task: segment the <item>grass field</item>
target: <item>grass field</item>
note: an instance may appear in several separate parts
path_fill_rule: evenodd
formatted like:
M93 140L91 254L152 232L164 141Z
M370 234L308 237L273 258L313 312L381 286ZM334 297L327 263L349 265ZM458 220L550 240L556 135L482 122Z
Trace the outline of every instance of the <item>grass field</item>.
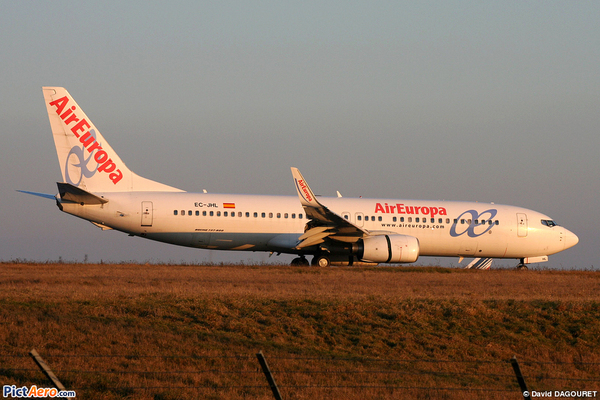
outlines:
M49 387L48 382L26 354L35 347L68 389L76 390L79 398L110 399L173 399L180 398L273 399L255 356L262 349L285 399L403 399L522 399L509 359L515 354L531 390L600 390L600 272L575 271L523 271L505 270L476 271L430 267L356 268L295 268L287 266L212 266L1 263L0 274L0 384L7 385Z

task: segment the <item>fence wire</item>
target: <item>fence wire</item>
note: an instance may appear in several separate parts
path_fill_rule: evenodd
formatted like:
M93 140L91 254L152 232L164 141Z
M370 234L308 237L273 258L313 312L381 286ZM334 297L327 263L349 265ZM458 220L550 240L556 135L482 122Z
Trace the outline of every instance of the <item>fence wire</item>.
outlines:
M359 357L267 356L274 379L286 398L301 399L313 399L317 397L342 397L347 400L367 397L396 398L403 393L405 398L438 398L436 394L445 393L440 398L482 398L505 398L509 392L521 397L520 390L509 360L384 359ZM77 391L78 397L93 397L94 393L104 392L103 398L117 398L124 396L135 398L202 398L211 390L217 397L238 398L272 398L269 387L254 355L147 355L129 354L113 355L41 354L68 389ZM524 377L532 387L542 390L597 390L600 386L600 363L520 361ZM34 367L28 354L0 354L0 379L4 385L39 385L45 382L40 370ZM582 369L581 376L566 376L564 370L572 371L574 367Z

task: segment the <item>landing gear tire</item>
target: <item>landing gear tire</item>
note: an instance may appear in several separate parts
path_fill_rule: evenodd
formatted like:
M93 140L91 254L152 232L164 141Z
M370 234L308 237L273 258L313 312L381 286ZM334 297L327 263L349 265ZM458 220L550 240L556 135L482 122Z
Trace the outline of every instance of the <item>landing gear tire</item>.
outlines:
M309 266L309 263L307 259L303 256L302 257L298 257L292 260L291 265L292 266Z
M330 258L326 255L318 255L313 258L312 263L313 266L322 267L327 267L331 266L331 262Z
M518 264L520 265L517 265L516 269L521 271L525 271L529 269L528 268L527 265L523 264Z

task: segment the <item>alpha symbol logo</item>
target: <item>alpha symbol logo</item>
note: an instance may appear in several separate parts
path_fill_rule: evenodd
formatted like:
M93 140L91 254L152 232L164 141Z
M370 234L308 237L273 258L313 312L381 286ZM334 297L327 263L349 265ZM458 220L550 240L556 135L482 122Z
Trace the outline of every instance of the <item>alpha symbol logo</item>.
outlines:
M489 222L497 215L497 209L489 209L479 213L475 210L468 210L459 215L450 229L450 236L456 237L466 233L470 237L477 237L482 235L491 230L495 226ZM462 232L457 232L457 226L460 222L461 226L465 215L470 215L470 222ZM476 224L475 221L481 221L481 224ZM487 220L489 224L483 224Z
M93 159L93 154L90 154L86 159L83 146L73 146L69 152L66 159L64 168L66 181L75 186L79 186L83 178L90 178L96 174L99 165L98 163L90 169L87 164ZM71 170L70 165L78 169L79 173L78 179L72 177L69 171ZM96 134L93 129L89 131L95 138ZM76 158L74 163L72 160L72 155Z

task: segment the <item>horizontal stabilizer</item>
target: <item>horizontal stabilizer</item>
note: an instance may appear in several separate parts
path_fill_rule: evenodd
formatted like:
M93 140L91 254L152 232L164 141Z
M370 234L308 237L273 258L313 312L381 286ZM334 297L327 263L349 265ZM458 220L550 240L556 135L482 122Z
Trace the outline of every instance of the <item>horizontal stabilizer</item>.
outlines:
M88 192L71 184L67 183L62 183L58 182L59 195L63 201L70 201L84 205L92 205L103 204L108 202L108 200Z
M21 190L16 190L19 192L34 195L36 196L54 200L56 200L56 195L42 193L36 192L27 191Z
M476 258L464 268L467 269L473 269L486 270L490 269L490 268L492 264L493 258Z

